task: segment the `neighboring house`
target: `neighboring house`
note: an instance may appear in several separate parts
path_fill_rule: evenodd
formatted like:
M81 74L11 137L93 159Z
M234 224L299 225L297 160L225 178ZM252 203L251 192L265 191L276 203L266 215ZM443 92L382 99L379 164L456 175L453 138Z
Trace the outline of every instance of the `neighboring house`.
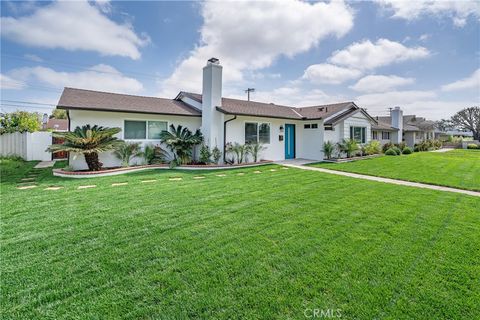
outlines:
M403 112L400 107L396 107L391 110L390 116L386 117L382 117L378 116L374 118L377 120L377 125L373 126L372 131L372 139L377 140L384 144L388 142L396 143L405 142L408 146L413 147L415 144L427 139L435 139L435 122L413 115L403 115Z
M68 120L66 119L57 119L51 118L53 119L48 119L48 120L44 125L44 130L50 130L56 132L64 132L68 131Z
M368 143L371 139L371 128L378 123L363 109L351 102L300 108L288 106L226 98L222 98L222 68L217 59L211 58L203 69L203 85L202 94L181 92L173 99L137 96L102 92L70 88L65 88L59 101L57 108L67 110L71 130L78 126L89 124L110 127L118 127L123 130L117 136L127 141L137 141L143 144L160 144L159 134L171 125L181 125L193 131L200 128L204 136L206 144L211 148L216 146L224 151L226 143L234 143L261 142L266 148L261 156L262 159L275 160L302 158L317 160L323 160L322 146L324 141L338 142L346 138L354 138L360 143ZM100 154L100 159L106 167L117 166L121 163L111 153ZM86 169L86 164L82 156L70 155L70 165L75 169Z

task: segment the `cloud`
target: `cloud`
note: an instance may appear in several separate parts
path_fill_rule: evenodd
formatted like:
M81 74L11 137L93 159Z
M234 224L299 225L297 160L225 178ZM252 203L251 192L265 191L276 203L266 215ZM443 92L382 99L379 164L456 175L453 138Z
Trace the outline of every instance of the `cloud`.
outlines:
M180 62L171 76L162 83L163 94L173 95L180 90L200 91L201 87L202 68L210 57L218 57L224 67L224 82L240 82L244 80L244 72L261 69L272 65L277 58L281 56L292 57L299 53L304 52L318 45L321 40L329 36L342 37L353 27L353 12L345 3L336 1L329 3L311 3L291 0L275 2L266 1L250 2L244 1L228 2L208 1L202 4L201 12L204 20L201 30L201 39L199 44L190 52L188 57Z
M405 104L412 103L417 101L431 99L436 97L436 93L433 91L419 91L411 90L409 91L391 91L383 93L377 93L362 95L358 96L355 101L358 101L359 105L371 108L370 107L386 109L390 107L397 106L401 106Z
M25 83L21 81L18 81L8 76L1 74L0 75L0 89L3 90L20 90L25 88Z
M414 83L416 79L412 78L406 78L393 75L388 76L384 75L368 75L359 80L356 84L350 87L352 89L356 91L369 93L378 92L384 92L389 91L398 87Z
M440 88L444 91L455 91L469 89L477 89L478 92L480 92L480 68L473 73L473 74L468 77L454 82L449 84L444 85Z
M397 0L376 0L385 10L393 11L393 18L399 18L411 21L412 20L416 20L428 15L439 17L449 17L457 27L463 27L466 23L468 17L472 16L478 19L480 18L480 3L476 1L465 0L463 1L446 1L424 0L407 1Z
M36 62L41 62L44 60L38 56L34 54L24 54L23 58Z
M321 64L310 65L304 72L303 79L307 79L311 82L317 84L327 83L328 84L339 84L344 82L350 80L357 78L361 76L362 72L356 69L346 68L341 67L334 65L325 63Z
M137 80L133 78L127 77L111 66L103 64L99 64L90 68L89 70L77 72L59 72L49 68L39 66L35 67L27 67L15 69L9 72L9 76L16 80L15 81L24 83L39 82L46 85L60 88L65 87L74 87L86 89L133 94L137 94L143 91L143 85Z
M141 55L138 49L149 42L148 37L137 35L130 24L119 24L110 19L100 12L97 6L91 5L86 1L61 1L37 8L33 14L17 18L11 17L1 17L1 35L11 40L28 46L48 48L60 48L72 51L76 50L95 51L107 56L118 55L138 60Z
M334 52L329 59L329 62L340 65L367 70L384 66L401 61L412 60L428 57L431 53L425 47L407 47L397 42L391 41L387 39L380 39L373 43L369 40L354 43L342 50Z

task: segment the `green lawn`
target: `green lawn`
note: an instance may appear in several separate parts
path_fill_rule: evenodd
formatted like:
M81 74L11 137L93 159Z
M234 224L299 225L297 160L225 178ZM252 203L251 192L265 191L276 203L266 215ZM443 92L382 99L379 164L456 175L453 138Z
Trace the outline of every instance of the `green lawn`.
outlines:
M31 170L33 163L2 162L1 205L1 319L183 319L187 318L246 319L304 319L312 309L341 309L342 319L478 319L480 315L480 199L471 196L385 184L295 169L284 170L275 166L224 171L225 177L216 176L219 172L200 173L206 177L196 181L197 172L159 170L104 178L73 180L52 177L48 168L39 172L36 189L16 190L17 182ZM53 185L65 187L57 191L45 191L44 187ZM77 190L78 185L95 184L97 188ZM128 182L128 185L112 187L113 182ZM183 181L168 181L173 177L182 177ZM157 180L146 184L141 180Z
M447 186L477 191L480 191L480 151L474 150L454 150L443 153L429 152L420 152L409 155L397 156L387 156L344 163L321 163L313 164L312 166L377 176Z

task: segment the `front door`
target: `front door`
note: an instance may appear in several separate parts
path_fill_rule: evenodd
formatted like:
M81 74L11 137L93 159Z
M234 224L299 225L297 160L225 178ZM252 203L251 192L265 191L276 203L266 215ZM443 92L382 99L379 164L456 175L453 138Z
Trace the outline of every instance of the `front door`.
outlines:
M285 124L285 159L294 159L295 157L295 125L293 124Z

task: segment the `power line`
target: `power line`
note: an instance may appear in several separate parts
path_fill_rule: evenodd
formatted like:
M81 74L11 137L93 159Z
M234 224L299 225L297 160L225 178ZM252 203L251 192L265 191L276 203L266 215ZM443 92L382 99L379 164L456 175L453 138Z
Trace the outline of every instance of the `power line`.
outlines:
M30 104L39 105L52 106L56 106L55 104L51 104L35 102L25 101L12 100L0 99L0 101L3 101L9 103L19 103Z
M52 107L44 106L28 106L16 104L8 104L0 103L0 106L12 108L28 108L43 109L41 108L49 109L53 109L53 105Z

